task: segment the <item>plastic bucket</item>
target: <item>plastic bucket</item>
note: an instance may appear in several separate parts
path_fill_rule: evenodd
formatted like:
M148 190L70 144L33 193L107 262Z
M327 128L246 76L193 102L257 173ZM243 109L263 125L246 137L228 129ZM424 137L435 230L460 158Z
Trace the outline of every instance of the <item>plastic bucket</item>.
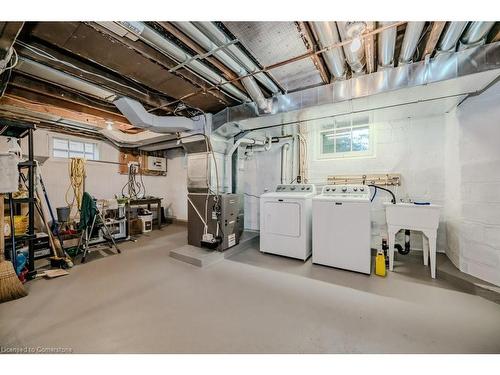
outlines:
M67 207L60 207L56 208L57 212L58 223L59 222L67 222L69 219L70 211L70 207L66 206Z

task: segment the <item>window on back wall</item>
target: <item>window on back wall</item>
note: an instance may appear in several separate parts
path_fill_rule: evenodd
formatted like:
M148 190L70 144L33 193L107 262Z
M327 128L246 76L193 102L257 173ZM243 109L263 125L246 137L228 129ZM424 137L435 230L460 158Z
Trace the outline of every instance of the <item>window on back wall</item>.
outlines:
M89 160L99 160L99 156L98 147L96 143L77 141L72 139L58 138L54 137L52 143L52 156L59 158L83 158Z
M360 157L369 157L374 156L374 134L368 117L363 117L335 119L322 120L318 125L317 137L317 159L347 158Z

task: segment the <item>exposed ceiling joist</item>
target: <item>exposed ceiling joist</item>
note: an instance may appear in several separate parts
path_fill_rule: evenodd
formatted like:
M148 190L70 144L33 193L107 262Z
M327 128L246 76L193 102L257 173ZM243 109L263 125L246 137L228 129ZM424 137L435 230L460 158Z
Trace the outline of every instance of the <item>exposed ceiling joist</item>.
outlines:
M26 98L16 96L8 94L0 98L0 106L2 110L19 114L30 114L34 117L38 113L56 118L73 121L90 127L99 128L106 128L108 119L94 115L80 112L75 110L27 100ZM127 130L134 127L128 123L114 122L115 127L121 130Z
M437 22L433 22L432 28L431 30L422 55L422 59L423 59L427 56L431 55L434 51L438 42L442 32L447 22L443 22L439 21Z
M306 47L309 52L316 51L320 48L314 38L310 25L306 22L299 21L298 25ZM321 55L313 54L311 58L322 79L323 83L327 84L330 83L330 78L331 74L329 72L323 59Z
M25 22L0 22L0 60L4 58L14 43L22 28Z

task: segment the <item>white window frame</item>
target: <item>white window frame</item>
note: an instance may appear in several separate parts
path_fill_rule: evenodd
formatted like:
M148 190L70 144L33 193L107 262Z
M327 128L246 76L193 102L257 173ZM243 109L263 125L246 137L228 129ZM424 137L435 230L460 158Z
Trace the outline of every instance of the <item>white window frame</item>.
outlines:
M366 122L362 122L358 124L353 125L353 118L329 118L315 122L316 131L314 136L315 140L316 160L336 160L358 158L370 158L375 157L375 136L374 125L369 118L366 118ZM326 133L330 133L334 130L337 123L346 123L347 120L351 122L350 130L352 138L352 130L354 129L368 126L369 132L369 143L368 150L356 151L352 151L352 141L351 144L351 151L343 152L323 152L323 135Z
M86 160L92 161L96 161L100 160L99 144L95 142L89 142L83 139L71 137L54 136L51 137L50 152L51 157L57 159L61 160L68 159L74 157L81 157ZM55 142L58 141L67 142L67 149L63 148L55 148ZM83 151L79 151L71 150L71 143L76 144L81 144L83 147ZM66 156L56 156L55 151L66 152ZM85 152L88 146L92 146L92 152ZM70 152L77 153L82 154L78 156L70 156ZM88 154L92 154L92 158L87 158Z

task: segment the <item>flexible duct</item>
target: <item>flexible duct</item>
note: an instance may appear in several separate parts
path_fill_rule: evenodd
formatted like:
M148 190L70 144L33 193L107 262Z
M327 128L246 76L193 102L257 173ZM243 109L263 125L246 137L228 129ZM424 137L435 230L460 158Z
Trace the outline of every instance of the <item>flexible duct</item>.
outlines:
M195 26L202 30L218 45L227 45L226 50L239 61L239 62L248 72L252 73L261 69L240 49L240 48L233 44L229 44L233 41L212 22L205 21L203 22L194 22ZM274 94L280 93L280 90L276 84L265 74L261 72L253 76L270 91Z
M486 37L489 32L492 28L496 22L471 22L470 24L463 34L460 40L459 50L461 50L477 46L485 43Z
M425 22L408 22L406 28L399 56L399 65L411 63L413 61L413 57L422 33L423 29L425 25Z
M341 40L344 41L353 39L353 41L343 47L346 59L354 75L359 75L365 73L365 59L363 42L361 35L366 26L364 22L342 22L338 21L337 24Z
M394 59L395 43L396 39L397 31L395 27L390 28L386 29L379 34L378 41L378 59L379 69L389 68L394 66ZM385 22L379 22L378 25L380 27L384 27L395 23L391 21Z
M232 156L237 149L238 149L240 145L253 145L262 146L267 145L265 141L258 140L247 138L240 138L231 147L226 154L225 159L225 184L224 188L227 193L232 193Z
M336 44L340 42L340 37L335 22L312 22L311 25L318 39L319 44L322 49ZM342 48L334 48L323 53L326 64L332 76L338 79L346 79L346 74L345 57Z
M113 103L127 119L130 123L136 127L150 130L151 131L161 133L172 133L186 131L194 129L194 122L189 118L178 116L158 116L147 112L141 103L132 99L125 97L123 97L113 102Z
M455 52L457 43L464 30L468 22L460 21L449 22L438 46L437 54L451 52Z
M142 22L119 22L120 25L138 36L144 41L160 51L164 54L172 58L188 67L201 76L214 84L221 84L227 82L225 79L213 70L199 61L172 42L161 35L153 29ZM230 94L241 101L249 101L248 97L233 85L229 83L227 83L222 86L222 90Z
M216 50L213 54L216 58L233 71L240 77L245 76L248 74L247 70L243 67L223 50L217 49L221 47L213 42L203 32L198 29L190 22L174 22L173 24L207 51L212 51ZM272 100L267 100L264 96L260 88L253 77L249 76L242 79L241 81L247 92L251 98L256 104L260 112L270 113L271 111Z

